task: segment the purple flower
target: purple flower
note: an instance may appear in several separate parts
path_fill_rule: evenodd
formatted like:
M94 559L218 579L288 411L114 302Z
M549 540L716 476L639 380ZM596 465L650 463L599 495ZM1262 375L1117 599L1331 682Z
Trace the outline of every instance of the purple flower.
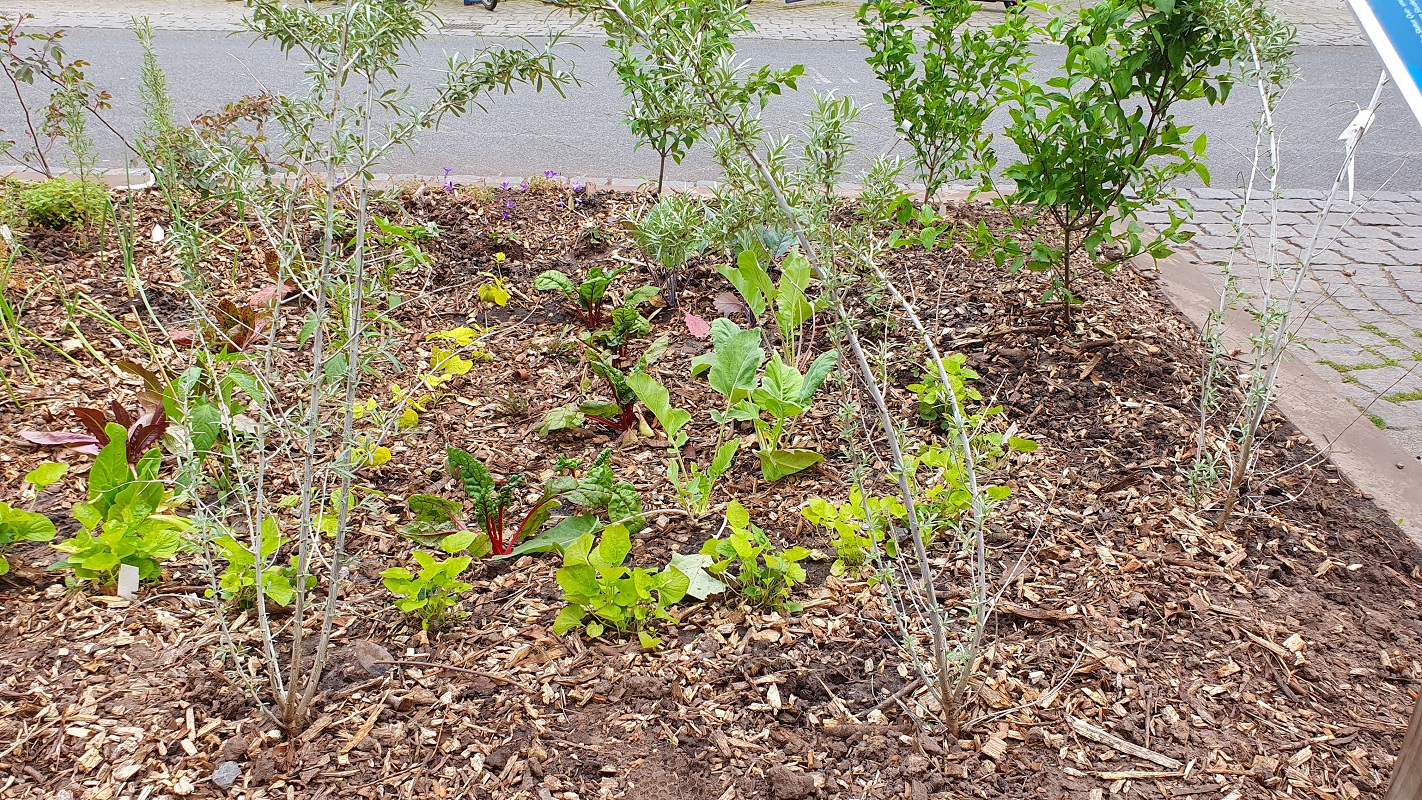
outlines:
M506 181L502 183L502 189L506 190L510 189L510 184Z
M564 201L560 200L559 199L556 203L557 208L558 207L564 207Z
M572 191L576 193L583 191L585 187L583 183L579 182L574 182L571 186Z
M547 170L543 174L546 179L551 179L558 175L557 171Z
M515 208L515 201L511 199L506 201L506 207L510 209Z
M510 215L509 215L508 211L504 211L502 215L504 219L509 219Z
M583 204L583 200L580 198L575 198L575 208L579 207Z
M529 189L529 185L526 180L519 185L519 191L525 191L525 192Z

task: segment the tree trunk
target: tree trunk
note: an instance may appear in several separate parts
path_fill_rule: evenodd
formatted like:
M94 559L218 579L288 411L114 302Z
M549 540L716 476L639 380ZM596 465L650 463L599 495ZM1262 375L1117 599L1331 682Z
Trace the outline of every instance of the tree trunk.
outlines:
M1415 706L1392 776L1385 800L1414 800L1422 795L1422 702L1418 702Z

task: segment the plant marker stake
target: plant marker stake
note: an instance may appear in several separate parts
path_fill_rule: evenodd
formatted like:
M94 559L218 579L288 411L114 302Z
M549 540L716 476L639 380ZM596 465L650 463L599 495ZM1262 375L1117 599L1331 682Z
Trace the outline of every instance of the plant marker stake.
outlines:
M139 584L139 571L137 567L126 564L120 564L117 586L117 596L127 600L134 600Z

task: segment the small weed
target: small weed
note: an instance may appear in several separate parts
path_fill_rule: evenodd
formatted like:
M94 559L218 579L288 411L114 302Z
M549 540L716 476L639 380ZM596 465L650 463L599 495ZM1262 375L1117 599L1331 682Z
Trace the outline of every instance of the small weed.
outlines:
M1410 391L1395 393L1384 397L1385 400L1395 403L1401 403L1415 401L1422 401L1422 390L1410 390Z
M1368 414L1367 416L1369 420L1374 426L1380 430L1386 430L1387 426L1383 418L1375 414Z

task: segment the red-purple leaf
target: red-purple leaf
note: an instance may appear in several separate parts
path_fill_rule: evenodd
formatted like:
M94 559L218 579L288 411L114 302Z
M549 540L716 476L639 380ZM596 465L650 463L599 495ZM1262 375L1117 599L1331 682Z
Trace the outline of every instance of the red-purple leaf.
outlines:
M173 344L181 346L193 346L196 334L195 330L185 329L180 330L173 330L169 331L170 340Z
M82 407L75 407L70 410L80 421L89 433L90 437L101 446L108 444L108 438L105 428L107 420L106 416L101 410Z
M684 319L688 332L694 337L699 339L706 338L710 332L710 326L708 322L702 318L689 312L684 312Z
M739 296L731 292L722 292L713 297L713 307L724 316L730 316L738 314L745 315L749 320L749 310Z
M282 302L297 293L298 287L290 281L283 281L280 285L276 284L269 285L259 290L250 297L247 302L250 307L256 309L267 308L271 306L274 300L278 298L278 293L280 289L280 298L277 302Z
M148 415L144 416L129 432L126 448L129 462L134 463L151 447L161 438L168 426L168 421L164 409L160 406Z
M73 447L85 445L93 445L97 453L97 439L90 434L61 431L26 431L16 432L19 437L33 444L41 446L58 446Z
M113 399L110 404L110 408L112 412L114 419L117 423L126 429L132 428L134 424L134 420L127 410L121 405L117 399Z

